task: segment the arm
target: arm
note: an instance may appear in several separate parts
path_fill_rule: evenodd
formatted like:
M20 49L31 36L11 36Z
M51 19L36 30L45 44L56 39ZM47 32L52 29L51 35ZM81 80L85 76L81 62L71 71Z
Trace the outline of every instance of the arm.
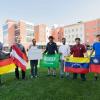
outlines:
M23 52L26 56L27 55L26 52L26 51L23 45Z
M90 58L94 52L94 50L92 50L89 56Z
M55 46L55 50L58 54L58 49L56 43Z
M83 44L83 52L86 58L87 56L88 58L88 54L85 46Z
M46 50L42 53L44 54L48 52L48 45L47 43Z
M73 55L74 51L74 47L70 47L70 51L69 56Z

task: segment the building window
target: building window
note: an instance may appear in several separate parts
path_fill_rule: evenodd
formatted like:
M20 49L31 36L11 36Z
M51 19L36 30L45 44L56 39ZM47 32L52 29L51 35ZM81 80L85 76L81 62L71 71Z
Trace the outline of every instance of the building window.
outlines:
M7 30L8 28L8 24L7 24L3 26L3 30Z
M32 30L33 30L34 26L33 28L33 25L26 24L26 28Z

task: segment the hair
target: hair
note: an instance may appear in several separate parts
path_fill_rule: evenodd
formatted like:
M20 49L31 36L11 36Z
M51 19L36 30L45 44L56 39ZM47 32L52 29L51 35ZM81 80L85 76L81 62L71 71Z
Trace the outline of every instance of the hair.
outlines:
M35 37L34 39L33 37L32 41L35 40L36 41Z
M54 37L53 36L49 36L49 39L54 39Z
M75 41L78 40L80 41L82 39L78 38L75 38Z
M67 39L63 37L62 40L64 39L65 40Z
M97 34L96 37L99 37L100 35L100 34Z

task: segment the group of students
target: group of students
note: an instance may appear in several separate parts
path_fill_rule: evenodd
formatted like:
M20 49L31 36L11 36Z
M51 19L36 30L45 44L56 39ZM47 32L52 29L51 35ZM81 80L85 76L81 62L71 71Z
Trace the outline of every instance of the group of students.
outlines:
M92 55L94 51L95 52L95 56L97 57L99 56L100 58L100 34L97 34L96 36L97 40L98 41L93 44L93 49L91 53L90 54L90 55L87 54L87 50L85 46L82 43L81 45L81 41L80 38L75 38L75 42L76 44L71 47L67 44L66 43L66 39L64 38L62 38L62 44L58 49L56 42L55 44L53 36L49 36L49 42L47 43L45 51L44 50L43 54L47 54L46 53L50 55L52 55L56 53L57 53L61 54L60 61L60 78L64 78L64 75L68 80L70 77L70 73L64 72L64 59L66 56L71 57L69 56L78 57L89 57L89 59ZM38 63L38 59L36 60L32 60L30 61L31 71L31 78L35 78L38 77L38 72L37 74L38 69L37 67ZM21 40L19 36L17 39L16 37L16 44L19 49L25 54L26 54L25 48L24 47L21 43ZM48 73L47 75L48 77L52 75L54 77L56 77L56 68L52 68L52 71L50 67L48 67ZM29 50L31 47L38 48L37 44L36 46L36 41L34 38L32 41L32 45L30 45ZM18 66L16 66L15 73L16 78L19 79L19 73ZM86 80L86 76L85 74L81 74L81 78L84 82ZM73 79L77 79L78 74L77 73L73 73ZM25 79L25 71L22 71L22 79ZM94 79L97 80L98 78L97 74L95 74Z

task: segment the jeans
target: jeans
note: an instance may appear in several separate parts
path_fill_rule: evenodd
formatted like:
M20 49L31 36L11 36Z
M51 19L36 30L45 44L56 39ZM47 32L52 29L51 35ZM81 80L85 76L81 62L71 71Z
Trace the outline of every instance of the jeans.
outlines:
M64 65L64 60L59 61L61 62L60 65L60 76L63 76L64 74L64 69L65 63ZM68 74L70 73L66 72L66 76L70 75Z
M30 61L31 71L31 75L33 76L37 76L37 70L38 60L32 60Z

